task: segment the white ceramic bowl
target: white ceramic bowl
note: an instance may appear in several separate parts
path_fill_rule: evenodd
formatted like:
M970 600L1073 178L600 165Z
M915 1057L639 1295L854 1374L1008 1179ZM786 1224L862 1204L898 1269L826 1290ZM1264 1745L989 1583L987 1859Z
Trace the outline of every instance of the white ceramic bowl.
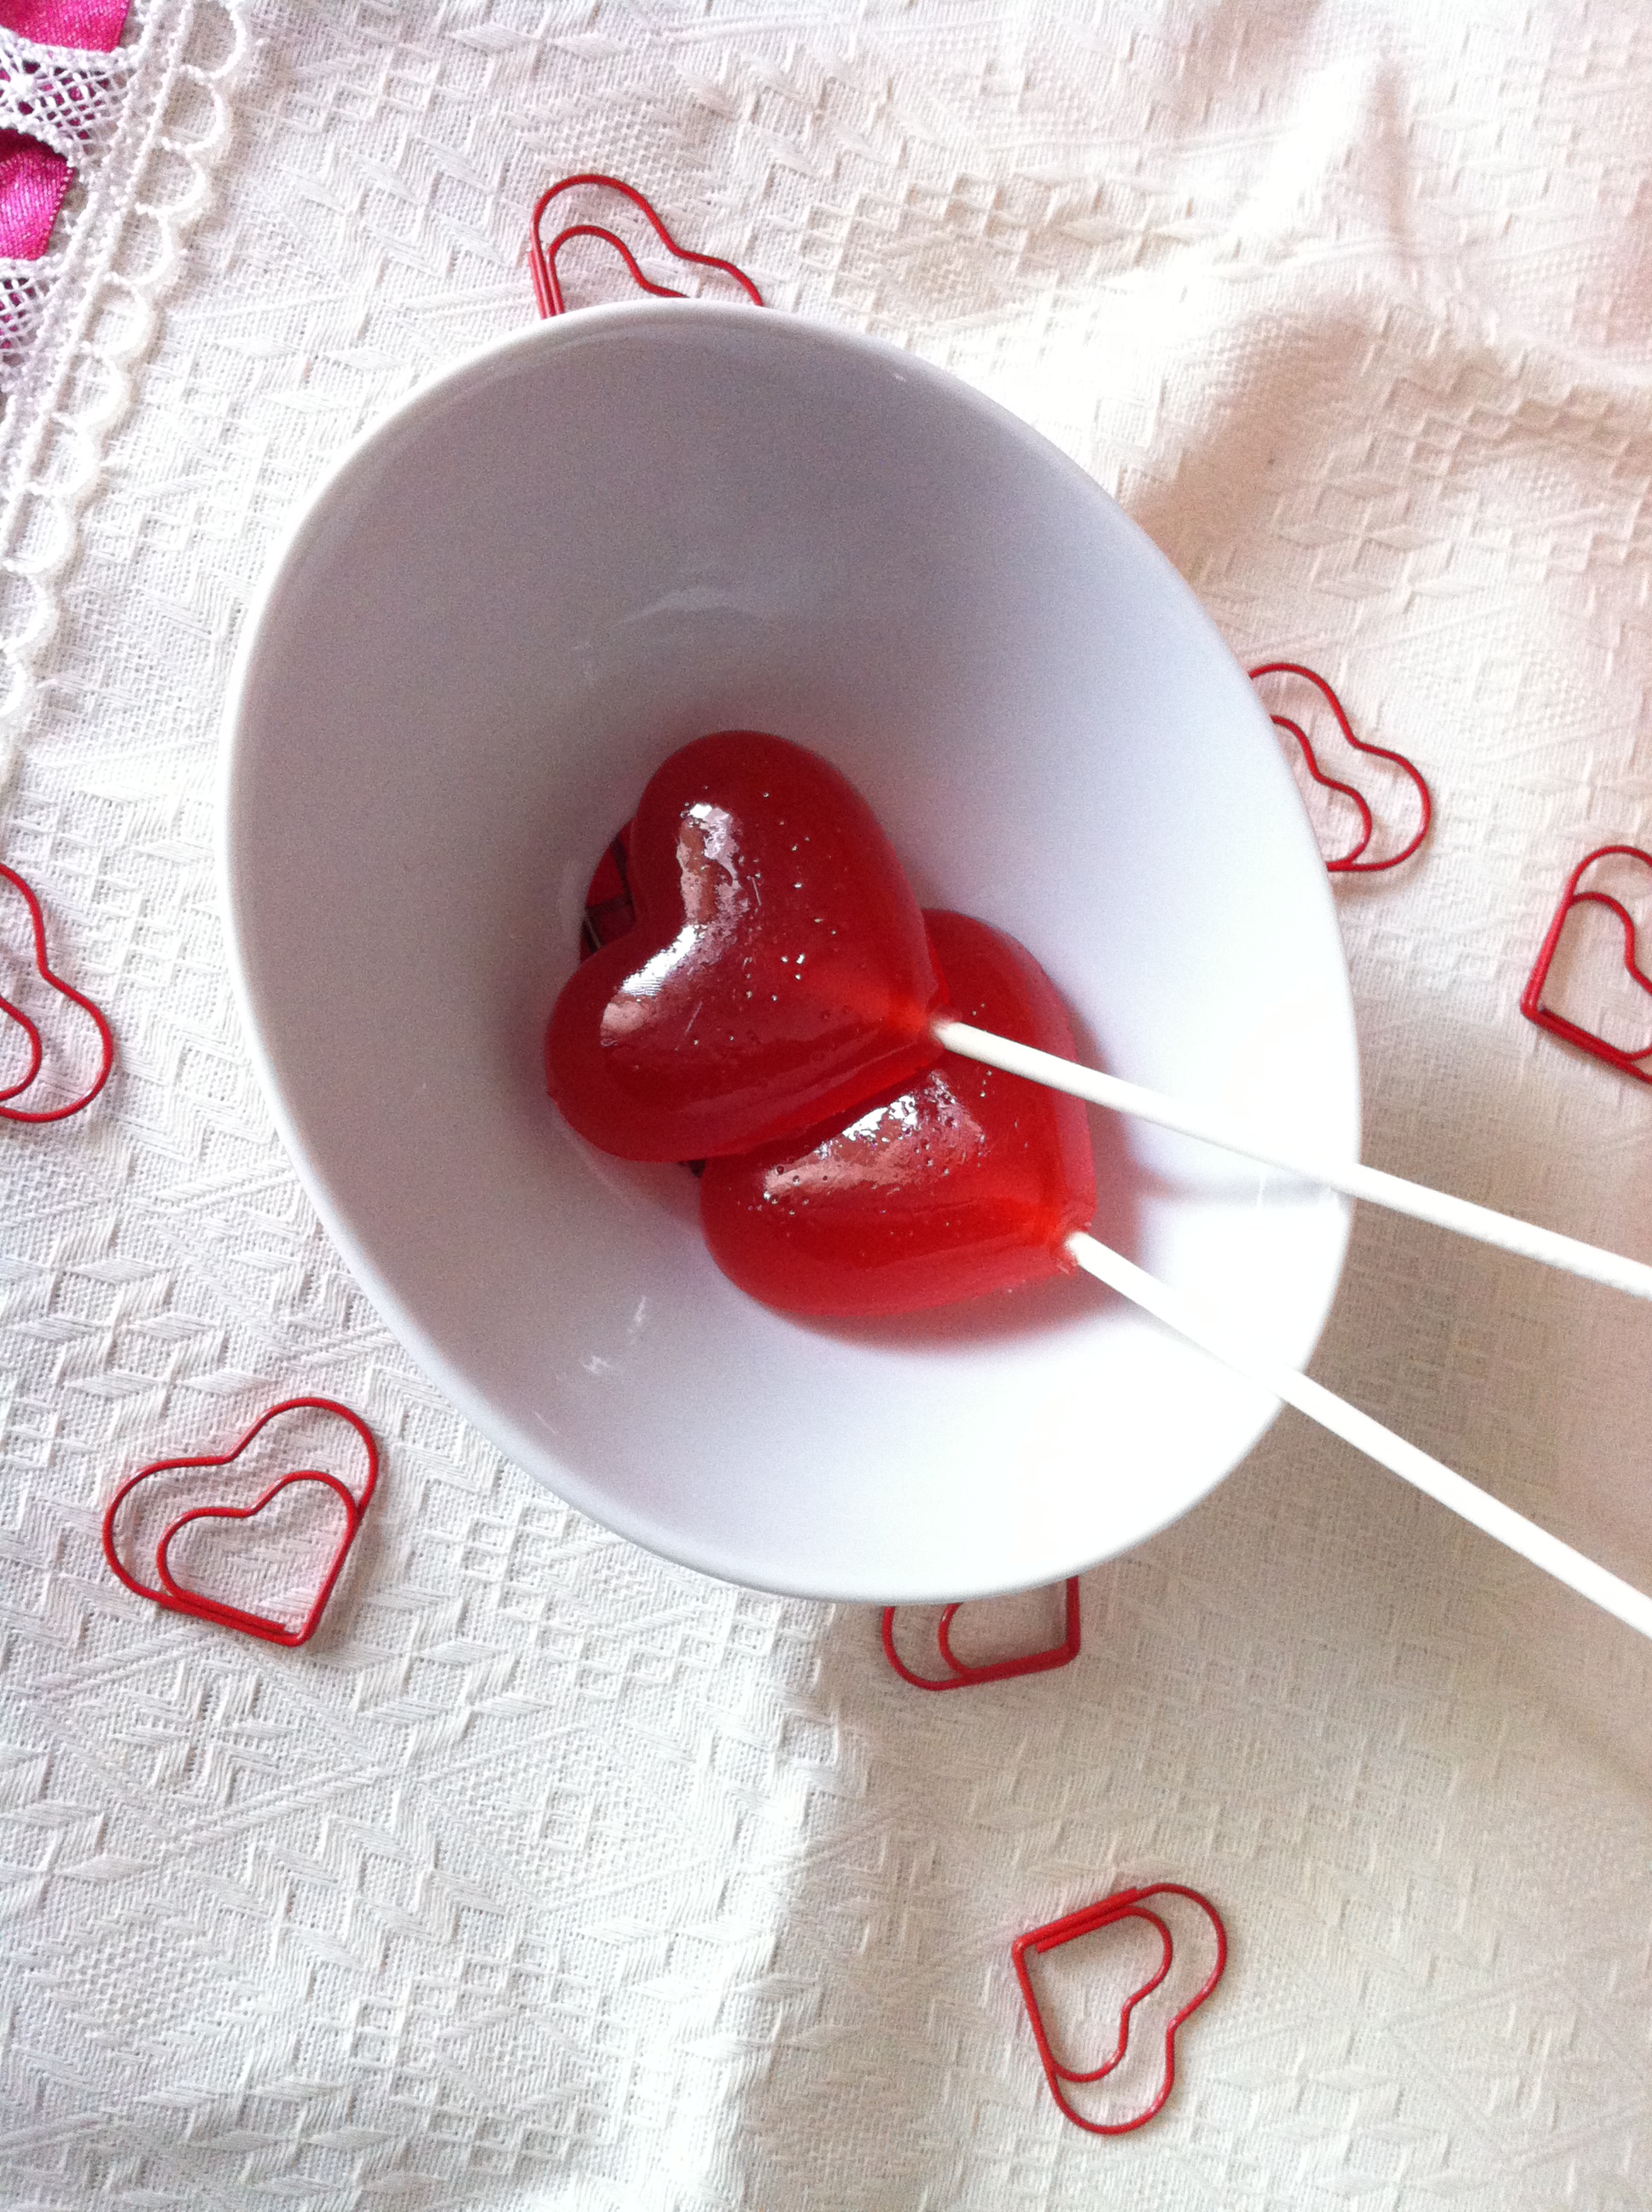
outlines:
M592 1154L562 1125L543 1090L542 1030L574 955L585 883L654 766L679 743L719 726L767 727L820 750L856 781L890 830L925 902L972 911L1022 938L1069 1000L1083 1043L1114 1071L1356 1152L1358 1079L1348 987L1327 878L1276 739L1248 681L1169 563L1090 480L1028 428L949 377L878 343L747 307L654 303L586 311L517 334L438 378L358 444L317 493L279 556L248 629L230 702L224 853L231 942L251 1037L283 1135L320 1212L369 1295L422 1366L511 1457L596 1519L681 1562L767 1589L871 1601L960 1597L1048 1582L1135 1543L1198 1500L1247 1452L1273 1406L1081 1278L1006 1302L875 1326L809 1326L758 1308L720 1277L697 1235L695 1183L677 1168L637 1169ZM1347 1226L1342 1202L1218 1154L1097 1117L1107 1234L1163 1276L1242 1311L1279 1358L1305 1360L1335 1293Z

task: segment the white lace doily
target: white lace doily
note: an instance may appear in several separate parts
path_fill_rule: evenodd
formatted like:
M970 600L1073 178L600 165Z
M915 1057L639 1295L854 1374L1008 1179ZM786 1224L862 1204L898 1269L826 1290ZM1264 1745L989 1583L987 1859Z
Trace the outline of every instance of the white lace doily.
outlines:
M0 792L3 792L14 741L35 705L33 669L56 630L57 580L74 553L77 511L99 483L106 439L131 399L130 372L150 341L156 306L179 270L181 241L207 203L211 171L227 141L225 94L246 40L236 0L138 0L129 16L126 42L106 54L40 46L0 29L0 125L25 131L62 155L76 173L52 246L39 262L0 261L0 650L6 672L0 707Z

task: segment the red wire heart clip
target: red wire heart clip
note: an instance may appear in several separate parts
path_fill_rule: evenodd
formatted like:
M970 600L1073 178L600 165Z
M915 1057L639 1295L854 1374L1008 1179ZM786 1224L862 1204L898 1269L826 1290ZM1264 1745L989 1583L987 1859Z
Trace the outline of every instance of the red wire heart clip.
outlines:
M55 974L47 962L44 914L39 898L29 884L13 869L0 862L0 877L21 896L27 911L32 935L33 963L37 975L56 994L88 1015L96 1028L100 1058L91 1083L70 1103L49 1109L31 1109L9 1103L27 1092L39 1074L46 1054L38 1024L17 1004L0 994L0 1014L24 1032L29 1058L26 1073L0 1091L0 1119L24 1124L42 1124L62 1121L88 1107L106 1085L113 1064L115 1047L111 1026L99 1006Z
M1181 1884L1165 1882L1123 1891L1015 1938L1011 1954L1045 2075L1058 2106L1071 2122L1089 2132L1109 2136L1127 2133L1143 2126L1163 2108L1175 2079L1175 2040L1180 2027L1212 1992L1225 1970L1227 1954L1226 1928L1215 1907L1200 1893ZM1111 2056L1097 2067L1084 2071L1064 2066L1054 2054L1026 1962L1028 1952L1040 1955L1126 1919L1141 1920L1157 1931L1161 1954L1154 1971L1128 1995L1121 2008L1118 2040ZM1142 2112L1124 2121L1108 2124L1088 2119L1073 2108L1064 2086L1094 2083L1111 2074L1127 2055L1132 2017L1137 2007L1161 1986L1171 1970L1175 1946L1169 1926L1145 1901L1169 1894L1188 1899L1207 1917L1216 1937L1216 1961L1204 1982L1169 2021L1165 2029L1163 2078L1152 2100Z
M1643 971L1636 957L1637 927L1632 915L1616 896L1603 891L1578 890L1580 880L1590 867L1606 858L1619 857L1636 860L1652 871L1652 855L1633 846L1607 845L1591 851L1571 872L1519 1002L1521 1012L1527 1019L1593 1057L1642 1082L1652 1084L1652 1074L1642 1063L1652 1058L1652 1042L1635 1052L1618 1046L1543 1004L1542 995L1567 920L1574 908L1588 904L1600 906L1617 917L1623 929L1623 968L1644 994L1652 999L1652 979Z
M654 283L645 275L630 247L615 231L602 225L578 222L564 228L546 246L543 235L543 216L554 198L577 187L596 187L618 193L639 210L666 250L678 260L712 269L729 276L756 306L766 304L756 283L732 261L689 250L676 240L647 198L635 187L616 178L599 173L581 173L560 179L540 196L531 213L529 246L531 277L541 316L546 318L568 312L557 271L557 258L562 249L574 238L592 238L613 246L638 288L656 297L683 298L686 295L677 289Z
M245 1634L290 1647L301 1646L313 1634L349 1554L378 1481L379 1457L376 1441L367 1424L349 1408L329 1398L303 1397L281 1402L261 1415L228 1453L186 1456L150 1462L121 1485L106 1508L102 1524L102 1546L109 1566L124 1586L165 1609L206 1620ZM171 1569L171 1546L186 1527L208 1520L252 1521L282 1492L306 1485L318 1485L337 1498L343 1510L344 1532L332 1554L314 1598L297 1626L213 1599L183 1586ZM233 1464L269 1425L282 1414L309 1409L340 1418L354 1431L367 1452L367 1473L358 1492L331 1473L313 1468L283 1473L247 1506L216 1504L191 1506L170 1522L156 1540L154 1561L160 1587L143 1583L123 1564L116 1543L115 1523L121 1507L140 1485L161 1474L195 1468L216 1469Z
M1315 782L1347 799L1356 809L1362 827L1356 842L1347 851L1327 861L1328 873L1380 872L1395 867L1417 852L1431 824L1432 803L1430 787L1415 764L1401 754L1356 737L1337 692L1323 677L1304 665L1275 660L1249 670L1253 682L1274 674L1303 678L1317 690L1333 714L1343 738L1356 751L1388 761L1408 777L1417 791L1419 805L1419 823L1410 841L1386 859L1370 860L1364 858L1375 834L1375 821L1368 800L1353 787L1324 773L1306 732L1296 720L1282 714L1272 714L1272 723L1296 740Z
M943 1609L935 1634L939 1654L949 1672L944 1678L924 1676L907 1666L896 1648L894 1629L898 1607L885 1608L881 1620L882 1644L890 1666L907 1682L920 1689L940 1692L1050 1671L1069 1664L1079 1655L1081 1635L1079 1579L1072 1577L1065 1584L1063 1640L1057 1645L999 1661L972 1665L957 1659L951 1644L951 1627L963 1601L949 1604Z

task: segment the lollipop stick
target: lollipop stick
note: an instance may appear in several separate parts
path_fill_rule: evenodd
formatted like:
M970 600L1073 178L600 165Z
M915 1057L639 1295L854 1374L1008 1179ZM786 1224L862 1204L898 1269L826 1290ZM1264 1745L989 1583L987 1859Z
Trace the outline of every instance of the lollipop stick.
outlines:
M1652 1300L1652 1267L1356 1162L1339 1161L1304 1148L1283 1146L1274 1137L1235 1127L1173 1098L1048 1053L997 1036L946 1016L932 1024L932 1035L944 1049L1301 1176L1318 1183L1637 1296Z
M1298 1410L1643 1635L1652 1637L1652 1600L1303 1374L1251 1348L1230 1325L1206 1316L1190 1301L1082 1231L1067 1238L1066 1249L1075 1263L1239 1374Z

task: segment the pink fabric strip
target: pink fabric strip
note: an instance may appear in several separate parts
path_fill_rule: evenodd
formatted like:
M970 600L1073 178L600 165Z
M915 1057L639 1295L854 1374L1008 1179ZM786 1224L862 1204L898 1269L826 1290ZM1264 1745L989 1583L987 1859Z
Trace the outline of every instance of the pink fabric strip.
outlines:
M0 26L38 43L74 49L111 52L118 46L130 7L130 0L0 0Z
M0 258L34 260L44 252L72 173L63 156L35 140L15 130L0 130Z

